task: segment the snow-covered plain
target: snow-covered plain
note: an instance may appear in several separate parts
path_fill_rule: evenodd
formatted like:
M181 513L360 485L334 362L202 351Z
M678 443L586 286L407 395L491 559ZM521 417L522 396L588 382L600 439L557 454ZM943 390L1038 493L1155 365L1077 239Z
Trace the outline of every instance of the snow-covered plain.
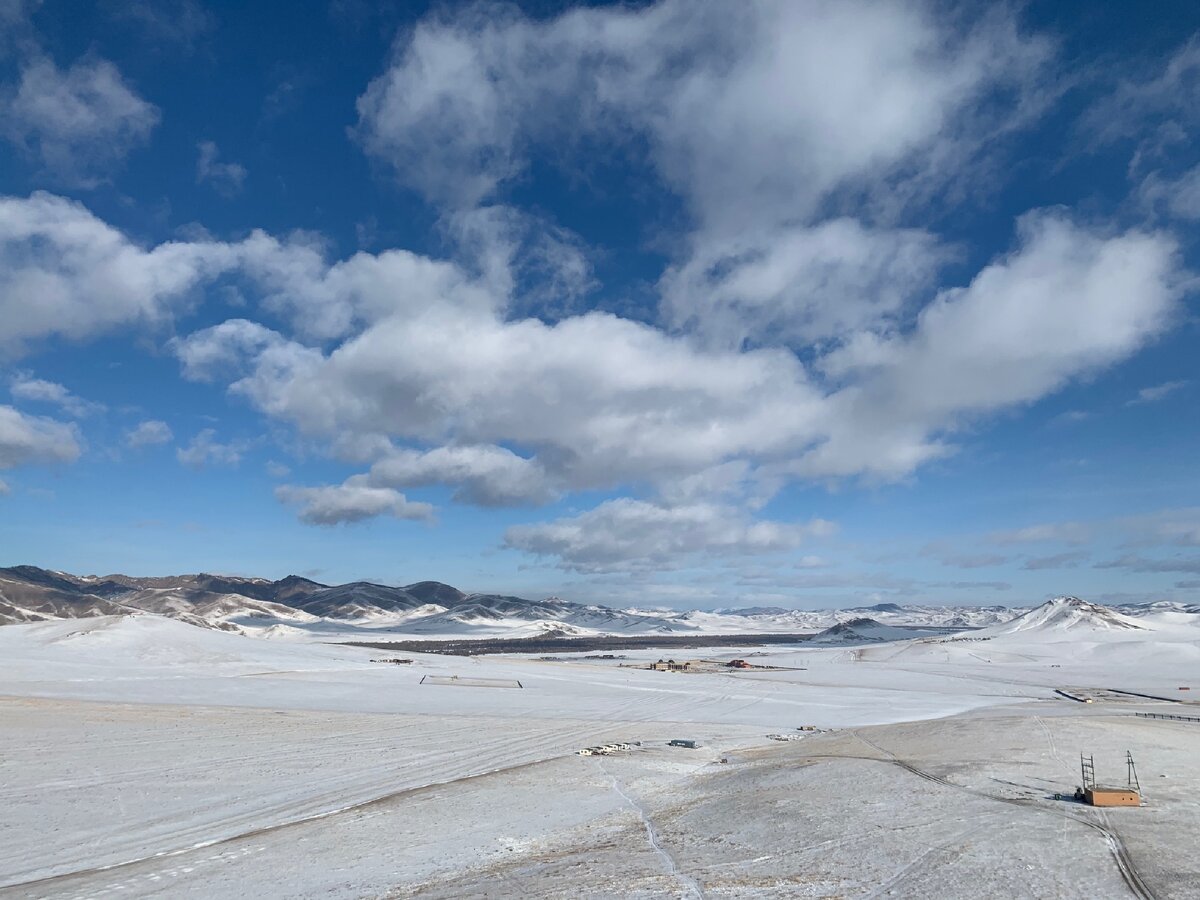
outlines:
M266 641L145 614L0 627L0 897L786 896L1020 897L1199 896L1200 722L1137 718L1135 711L1200 716L1200 707L1114 693L1121 690L1180 700L1200 691L1200 622L1195 615L1165 609L1127 622L1088 605L1063 601L978 632L895 642L674 652L683 659L745 659L770 668L678 674L638 668L653 650L612 661L409 654L411 665L371 663L389 652L295 641ZM1124 750L1136 756L1148 804L1142 808L1100 811L1052 798L1075 789L1079 752L1094 753L1101 780L1124 781ZM420 683L427 674L520 681L520 689ZM577 757L580 748L618 739L643 744L609 757ZM765 737L807 725L825 729L786 744ZM1067 700L1058 690L1094 693L1094 704ZM700 750L669 748L672 738L699 739Z

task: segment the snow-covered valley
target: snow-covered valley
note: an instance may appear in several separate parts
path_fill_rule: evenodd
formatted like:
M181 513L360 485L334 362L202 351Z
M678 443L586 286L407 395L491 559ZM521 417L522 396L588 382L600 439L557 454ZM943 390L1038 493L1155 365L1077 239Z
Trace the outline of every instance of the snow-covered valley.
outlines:
M1162 608L1136 618L1066 598L979 631L896 640L882 624L791 647L706 649L693 672L650 672L653 649L606 659L411 654L404 665L375 663L379 651L300 640L264 640L147 613L34 622L0 628L0 895L16 897L789 896L1119 896L1130 891L1128 867L1152 897L1196 897L1200 870L1190 837L1200 816L1200 720L1141 718L1136 713L1200 716L1187 688L1200 670L1200 615ZM1124 750L1137 757L1147 803L1140 809L1103 811L1052 798L1078 784L1078 753L1093 754L1103 777L1124 777ZM577 749L625 741L631 750L582 758ZM1059 690L1094 696L1089 704L1067 699ZM696 740L699 749L669 747L672 739ZM722 668L737 657L751 668Z

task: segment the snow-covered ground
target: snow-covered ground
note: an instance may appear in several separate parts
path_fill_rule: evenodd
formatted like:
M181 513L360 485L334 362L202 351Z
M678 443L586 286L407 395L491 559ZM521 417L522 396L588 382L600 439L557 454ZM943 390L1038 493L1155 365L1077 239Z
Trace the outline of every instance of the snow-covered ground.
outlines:
M1200 707L1104 692L1129 691L1181 699L1200 691L1200 623L1195 615L1166 609L1129 621L1064 600L976 633L895 642L671 652L682 659L744 659L763 668L685 674L649 671L640 664L664 654L628 651L624 660L413 655L407 666L370 662L390 652L307 642L259 640L148 614L0 627L0 897L785 896L1026 897L1200 896L1200 864L1193 841L1200 815L1200 722L1137 718L1135 711L1200 716ZM1137 758L1148 805L1104 812L1052 798L1075 789L1079 752L1093 753L1101 780L1124 782L1124 750ZM618 740L643 744L609 757L577 757L578 748ZM823 729L791 743L766 739L808 725ZM426 675L460 675L464 684L420 684ZM1055 691L1094 691L1097 703L1078 703ZM474 686L474 678L520 682L520 688ZM699 740L697 751L666 746L673 737Z

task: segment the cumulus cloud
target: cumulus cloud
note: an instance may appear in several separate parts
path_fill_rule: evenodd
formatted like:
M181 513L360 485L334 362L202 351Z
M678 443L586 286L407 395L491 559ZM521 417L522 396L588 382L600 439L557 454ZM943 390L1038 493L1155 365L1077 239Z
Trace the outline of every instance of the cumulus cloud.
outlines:
M645 6L572 9L554 17L533 20L512 6L476 4L425 18L397 41L393 62L360 97L358 135L368 153L392 167L397 177L443 210L462 210L496 202L542 148L553 146L552 158L575 160L571 148L620 152L624 160L645 161L662 184L682 199L692 220L660 285L664 321L729 346L746 340L793 343L839 337L855 327L889 321L921 295L953 252L927 232L824 216L853 196L871 220L890 219L907 198L934 198L971 163L978 183L985 149L1035 116L1056 93L1044 75L1055 53L1047 41L1020 33L1013 17L1001 11L975 19L939 15L933 5L754 1L742 4L734 22L721 2L662 0Z
M232 391L310 435L345 440L347 435L384 436L428 444L525 447L554 490L609 488L640 482L667 487L738 461L750 467L743 481L859 476L898 478L952 449L946 437L966 419L1037 399L1080 377L1125 358L1171 323L1179 293L1175 244L1166 236L1133 232L1109 236L1081 228L1054 212L1024 218L1018 248L984 268L967 287L942 291L910 330L862 331L814 361L826 378L816 382L794 353L784 348L722 349L609 314L589 313L550 322L504 317L504 297L447 263L423 263L406 253L364 254L330 265L259 237L266 251L241 249L254 275L280 294L269 302L303 322L330 316L319 332L350 332L327 352L247 320L231 320L175 342L188 377L229 379ZM422 459L401 454L403 477L417 483L441 480L452 470L470 487L462 497L486 497L459 450ZM390 278L397 271L422 272L419 299Z
M77 431L72 425L48 418L28 415L10 406L0 405L0 469L9 469L28 464L68 463L76 461L82 451Z
M829 535L834 529L833 524L817 518L806 524L748 520L738 508L704 503L672 507L626 498L608 501L580 515L539 524L514 526L505 531L504 546L539 556L557 559L562 568L588 573L671 568L702 555L707 559L792 551L808 538Z
M1174 243L1156 233L1107 234L1079 227L1056 212L1024 218L1017 249L986 267L964 288L942 291L909 328L860 329L825 353L817 346L807 366L788 347L726 348L605 313L575 314L554 322L508 316L504 286L486 273L471 274L455 264L392 250L329 263L318 245L255 233L235 245L200 239L143 249L75 204L43 194L0 202L0 246L12 264L1 273L0 303L13 306L0 337L10 345L39 335L84 337L124 323L165 321L186 308L191 291L230 271L259 284L265 305L295 329L295 337L246 319L235 319L181 338L172 344L187 377L223 381L269 416L292 423L307 435L347 445L363 440L387 454L391 439L432 449L397 453L391 484L453 483L466 502L505 503L547 499L563 491L645 484L671 494L719 483L766 495L789 478L903 477L952 447L949 438L963 420L1036 399L1136 351L1170 324L1179 292ZM181 449L183 461L205 458Z
M585 136L621 141L631 130L646 135L654 163L664 178L683 189L701 218L718 216L732 227L761 222L766 209L773 221L794 216L850 177L871 176L914 156L937 135L953 138L958 120L1000 89L1019 85L1042 67L1051 51L1043 42L1019 35L1012 20L998 14L965 27L927 5L758 1L744 3L733 20L722 3L663 0L640 8L583 8L535 21L511 6L475 5L423 20L397 43L394 62L359 99L359 137L369 152L394 166L397 176L439 203L474 206L526 168L530 147L540 141ZM795 85L821 85L820 90L797 90Z
M355 522L386 515L401 519L426 520L432 518L433 508L429 503L409 501L402 493L390 488L369 486L361 476L355 476L340 485L305 487L290 485L279 486L275 493L282 502L299 506L299 519L309 524L328 526Z
M943 443L929 440L929 432L955 424L960 416L1031 402L1058 389L1072 379L1125 359L1171 325L1182 289L1175 242L1164 234L1131 232L1110 237L1081 228L1056 213L1041 212L1021 218L1019 249L985 267L967 287L943 291L922 311L911 334L860 332L819 363L829 376L850 383L832 399L856 425L821 447L801 468L810 471L852 471L862 466L868 426L877 437L884 434L898 472L946 452Z
M219 150L214 141L203 141L198 144L198 155L196 169L196 183L201 184L208 184L223 197L230 198L240 193L247 175L245 167L238 163L221 160Z
M201 430L192 439L187 447L178 448L176 452L177 458L180 463L198 470L210 465L237 465L248 447L245 442L222 443L216 440L216 431L210 428Z
M124 440L127 446L134 449L146 446L157 445L170 442L174 436L170 427L164 422L160 420L146 420L141 422L135 427L125 432Z
M369 479L371 485L393 487L412 487L436 484L449 484L457 486L454 499L483 506L515 506L546 503L558 496L541 465L535 460L522 457L505 448L492 445L438 447L428 451L399 450L376 462L370 470Z
M170 345L183 366L183 375L190 380L210 382L220 376L228 378L232 373L235 378L243 371L246 360L256 358L263 352L288 343L280 334L260 324L245 319L232 319L195 333L183 340L173 339Z
M37 159L48 172L69 185L93 187L109 175L133 148L145 142L160 119L158 109L138 96L125 81L118 69L107 60L84 58L63 71L48 57L36 55L24 63L17 88L0 92L0 133Z
M147 251L76 203L41 191L26 199L0 196L0 354L20 353L29 342L54 335L80 341L120 327L160 323L186 308L193 288L237 262L234 247L208 242L166 242Z
M461 310L451 303L384 319L326 354L275 335L250 363L250 372L231 387L267 413L292 421L308 434L385 433L416 441L455 441L465 445L509 443L537 448L540 464L569 487L606 486L625 480L704 469L728 456L780 452L817 430L822 398L793 355L779 351L704 353L651 327L599 313L569 318L551 326L537 320L504 321L493 315ZM193 343L219 354L236 352L243 339L241 328L224 334L208 329L180 342L178 351L185 360L192 358Z
M938 269L950 256L930 233L909 229L868 229L854 219L841 218L810 227L772 229L769 235L743 234L699 250L682 265L668 270L661 283L665 319L675 326L701 335L708 341L738 347L748 340L803 345L842 338L865 327L877 327L896 318L916 296L931 286Z
M105 408L103 404L85 400L73 394L63 385L34 377L29 373L18 373L13 379L10 390L13 397L19 400L57 405L70 416L81 418L103 411Z

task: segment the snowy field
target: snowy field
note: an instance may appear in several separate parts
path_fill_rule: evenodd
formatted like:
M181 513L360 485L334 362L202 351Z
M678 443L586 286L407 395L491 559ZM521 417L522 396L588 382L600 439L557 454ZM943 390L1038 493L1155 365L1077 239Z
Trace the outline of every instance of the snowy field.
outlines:
M1179 700L1199 693L1200 627L1191 617L1106 622L1069 608L1054 608L1012 625L997 625L960 640L941 639L824 647L683 651L680 658L743 659L777 669L677 674L638 668L653 652L614 661L413 655L411 666L370 663L386 651L249 638L145 614L0 627L0 896L9 897L904 897L1200 897L1200 723L1141 718L1135 712L1200 716L1200 706L1106 692L1131 691ZM1124 783L1126 749L1138 760L1146 806L1103 811L1052 798L1076 787L1079 752L1094 754L1100 780ZM428 675L521 682L520 689L419 682ZM576 749L611 741L642 742L610 757L578 757ZM823 729L788 743L766 739L808 725ZM1093 704L1070 701L1055 691L1094 692ZM698 740L699 750L668 747L676 737Z

